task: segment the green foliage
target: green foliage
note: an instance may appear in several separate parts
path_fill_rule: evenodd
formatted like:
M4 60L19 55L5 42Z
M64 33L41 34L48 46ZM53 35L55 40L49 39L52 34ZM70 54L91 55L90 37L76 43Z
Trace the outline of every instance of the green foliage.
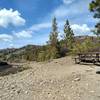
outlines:
M45 51L41 51L38 55L37 60L38 61L45 61Z
M72 49L73 48L74 40L74 34L71 28L68 20L67 20L64 26L64 40L67 48Z
M52 23L52 31L50 35L49 41L49 45L50 45L48 49L49 49L48 53L49 53L47 56L47 58L51 58L49 59L53 58L57 58L59 55L60 49L60 45L58 39L58 34L57 25L56 18L54 16Z
M93 12L94 12L94 18L98 18L99 20L99 21L95 27L97 28L94 30L94 34L97 34L95 35L100 36L100 0L93 0L89 5L90 11Z
M37 49L33 50L28 48L28 50L27 48L23 56L23 59L25 59L29 61L36 61L38 56L38 53L40 53L41 49Z
M46 61L51 59L55 59L59 57L59 53L57 49L57 48L49 46L47 46L45 50L46 51L40 51L37 58L37 61Z
M95 12L94 17L96 18L100 18L100 0L93 0L89 5L89 7L91 12Z
M59 58L60 54L59 53L58 48L52 47L49 49L49 53L47 57L51 59L54 59Z
M57 25L56 18L54 16L52 23L52 31L50 35L49 41L50 45L54 46L55 48L57 46L58 40L58 36Z
M74 47L72 51L73 54L81 53L90 52L98 46L89 38L87 38L83 41L85 42L80 43L82 42L79 42L75 43Z

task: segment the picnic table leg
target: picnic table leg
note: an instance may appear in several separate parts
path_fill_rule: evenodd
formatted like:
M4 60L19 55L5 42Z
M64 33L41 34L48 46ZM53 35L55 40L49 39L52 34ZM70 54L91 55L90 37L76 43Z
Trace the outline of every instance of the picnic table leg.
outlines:
M77 58L75 58L75 64L79 64L80 62L81 61Z
M93 63L95 66L96 63L95 59L93 59Z

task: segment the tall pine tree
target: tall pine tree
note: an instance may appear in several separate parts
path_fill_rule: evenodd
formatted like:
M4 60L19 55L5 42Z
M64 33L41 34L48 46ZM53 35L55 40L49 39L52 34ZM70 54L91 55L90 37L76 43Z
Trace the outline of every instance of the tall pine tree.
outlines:
M51 58L55 58L59 57L60 53L60 49L58 37L58 29L57 24L55 16L52 21L52 29L49 40L51 53L51 56L54 56Z
M66 20L66 22L64 26L64 41L66 45L67 48L71 50L73 48L74 40L74 34L71 28L68 20Z
M89 7L91 12L94 12L94 18L98 18L99 20L99 21L95 27L96 27L95 31L93 32L98 36L100 36L100 0L94 0L90 3Z
M50 35L50 45L56 47L58 42L58 35L57 24L55 16L52 21L52 31Z

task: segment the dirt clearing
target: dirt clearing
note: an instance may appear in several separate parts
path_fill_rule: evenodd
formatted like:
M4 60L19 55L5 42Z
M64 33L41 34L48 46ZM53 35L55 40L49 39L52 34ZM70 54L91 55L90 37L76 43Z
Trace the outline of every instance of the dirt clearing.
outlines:
M32 68L30 68L21 72L15 73L17 74L12 74L5 76L0 76L0 100L100 100L100 75L98 74L96 74L96 66L90 64L88 65L82 65L74 64L71 57L64 57L66 58L57 59L53 60L53 61L37 63L33 62L29 63L26 63L26 67L27 65Z

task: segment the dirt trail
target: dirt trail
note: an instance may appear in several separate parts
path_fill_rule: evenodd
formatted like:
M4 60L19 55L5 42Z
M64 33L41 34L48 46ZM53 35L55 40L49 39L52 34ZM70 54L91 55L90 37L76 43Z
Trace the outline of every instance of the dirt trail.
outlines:
M0 100L100 100L100 75L95 73L95 67L97 66L91 65L82 65L74 64L74 63L71 58L72 57L64 57L66 58L57 59L49 62L39 63L33 63L25 64L31 67L31 69L26 70L22 72L20 72L16 74L11 74L7 76L4 76L0 77Z

